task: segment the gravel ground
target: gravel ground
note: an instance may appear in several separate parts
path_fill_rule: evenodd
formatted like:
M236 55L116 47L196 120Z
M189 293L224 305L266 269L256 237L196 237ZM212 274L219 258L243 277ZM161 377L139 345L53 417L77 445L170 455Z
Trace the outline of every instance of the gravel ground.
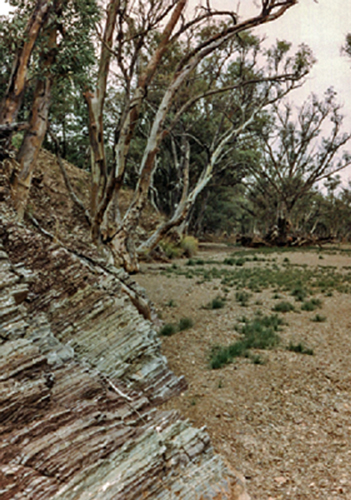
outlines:
M230 464L244 475L251 499L272 500L291 498L295 500L328 499L351 499L351 344L350 340L351 320L351 294L340 293L334 290L331 297L320 293L315 296L322 300L322 308L315 312L300 311L300 303L295 302L289 292L278 292L282 299L294 303L298 311L283 314L287 324L281 333L281 344L272 350L256 351L266 364L254 364L248 359L238 358L232 363L217 370L209 369L209 351L214 344L228 345L239 338L234 326L242 316L252 317L258 309L264 314L270 315L276 300L272 289L265 289L253 294L247 307L242 307L235 299L236 290L230 288L224 309L210 310L202 308L212 299L225 291L218 278L202 284L198 279L166 274L167 264L143 264L142 273L135 278L146 289L165 323L177 323L181 317L190 317L195 322L192 328L163 339L163 351L175 373L185 375L190 389L166 404L166 408L177 409L196 426L206 425L215 448ZM299 252L268 254L263 262L247 262L243 266L283 266L284 259L298 266L307 265L306 269L316 269L320 266L333 266L333 272L346 272L351 263L351 254L344 252L317 252ZM221 261L232 252L225 247L204 250L196 257ZM303 343L315 352L312 356L295 353L285 349L290 341ZM310 321L316 312L326 317L326 321L319 323ZM184 261L178 261L178 267L186 269Z

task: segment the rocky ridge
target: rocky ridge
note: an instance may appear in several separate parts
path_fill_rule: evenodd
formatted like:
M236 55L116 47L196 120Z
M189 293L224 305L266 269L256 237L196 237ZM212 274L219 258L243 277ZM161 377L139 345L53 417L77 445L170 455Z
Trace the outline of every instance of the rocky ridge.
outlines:
M80 256L23 225L17 224L10 211L3 206L0 215L0 496L3 500L28 499L72 500L101 499L105 500L162 499L247 499L242 482L213 451L206 430L193 428L174 411L158 411L157 406L186 388L185 379L177 377L169 370L166 359L161 355L158 337L151 321L145 318L150 310L145 297L127 275L112 268L108 269ZM135 307L137 297L142 307Z

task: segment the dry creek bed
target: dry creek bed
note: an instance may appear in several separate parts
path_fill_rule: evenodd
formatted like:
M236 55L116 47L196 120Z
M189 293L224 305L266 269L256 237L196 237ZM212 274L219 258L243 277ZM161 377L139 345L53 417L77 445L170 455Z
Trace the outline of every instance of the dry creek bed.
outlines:
M321 300L322 304L318 311L301 311L301 304L291 296L291 291L271 286L254 292L246 287L227 286L222 276L204 280L201 271L194 275L196 269L209 270L213 268L235 273L243 269L282 271L294 269L306 276L307 272L325 268L330 275L344 275L346 285L351 265L351 253L339 250L303 251L269 253L247 252L249 259L241 266L221 264L225 258L235 258L235 250L224 246L202 250L195 258L209 263L191 266L184 260L169 264L143 264L142 271L135 279L146 288L164 323L177 323L180 318L188 317L194 321L194 327L162 339L162 348L175 374L184 374L190 386L186 392L166 403L165 407L176 409L198 427L206 426L216 450L246 478L248 492L253 500L308 499L351 499L351 300L351 294L328 288L315 290L314 296ZM217 370L209 369L209 353L213 345L227 345L236 341L240 336L234 327L243 316L250 319L259 311L264 315L273 315L272 308L283 299L294 304L297 311L279 314L287 323L279 333L281 340L280 345L270 350L256 351L265 364L255 364L249 359L237 358L231 363ZM305 355L289 351L285 348L291 342L302 343L313 350L314 355ZM203 307L218 295L227 297L222 309L207 309ZM243 307L236 299L237 290L251 293L247 306ZM311 321L316 313L327 318L324 322Z

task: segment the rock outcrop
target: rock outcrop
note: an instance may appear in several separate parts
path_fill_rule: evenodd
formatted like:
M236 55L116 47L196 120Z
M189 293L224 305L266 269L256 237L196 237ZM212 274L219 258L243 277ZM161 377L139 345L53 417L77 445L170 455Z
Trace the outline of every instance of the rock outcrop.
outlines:
M164 412L157 409L158 405L186 388L185 380L174 375L169 369L165 358L161 355L159 341L152 323L143 316L135 305L136 288L123 273L94 264L18 223L2 211L0 220L0 499L5 500L53 500L214 499L237 499L246 497L241 481L213 451L205 429L195 429L173 412Z

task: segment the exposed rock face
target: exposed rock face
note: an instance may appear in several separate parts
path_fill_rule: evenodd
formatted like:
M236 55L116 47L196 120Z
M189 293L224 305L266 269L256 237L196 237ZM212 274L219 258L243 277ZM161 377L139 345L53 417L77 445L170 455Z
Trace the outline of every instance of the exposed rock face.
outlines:
M96 266L37 234L2 217L0 221L0 383L0 494L1 500L24 499L77 500L190 499L231 499L246 498L241 482L214 452L204 429L195 429L173 412L160 412L155 406L187 387L185 381L172 373L160 352L158 339L151 323L140 314L130 298L136 290L125 275Z

